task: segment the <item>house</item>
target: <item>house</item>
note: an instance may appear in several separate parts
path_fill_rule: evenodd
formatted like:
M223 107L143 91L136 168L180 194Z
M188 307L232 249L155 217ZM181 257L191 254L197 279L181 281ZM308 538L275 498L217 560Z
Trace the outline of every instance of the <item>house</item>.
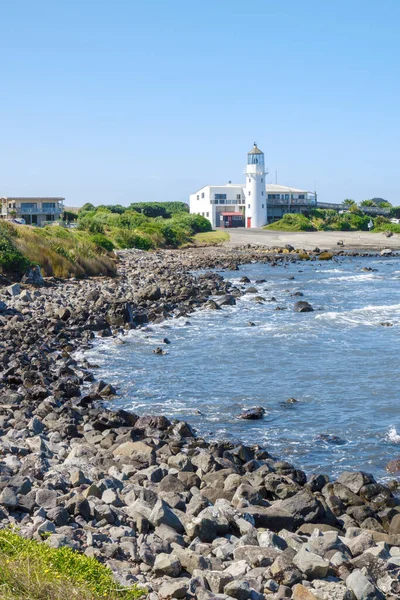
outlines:
M246 180L245 184L228 184L220 186L206 185L190 196L190 212L201 215L209 219L213 227L261 227L266 224L280 219L285 213L306 212L317 206L317 193L286 186L266 183L266 172L263 153L255 142L252 149L247 155L247 163L245 171Z
M18 219L24 220L26 224L38 226L43 226L62 219L64 208L63 204L65 199L60 197L0 197L1 207L0 217L7 220Z

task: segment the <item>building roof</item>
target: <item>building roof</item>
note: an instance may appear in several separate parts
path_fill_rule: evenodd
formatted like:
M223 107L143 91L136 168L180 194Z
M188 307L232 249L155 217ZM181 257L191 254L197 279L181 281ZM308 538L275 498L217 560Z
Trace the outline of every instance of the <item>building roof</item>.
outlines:
M31 201L62 201L66 199L62 197L2 197L0 198L1 200L22 201L26 201L24 200Z
M263 153L257 146L256 142L254 142L254 144L253 149L249 152L247 153L252 155L255 154L263 154Z
M275 184L271 184L267 183L266 188L267 192L272 193L314 193L307 190L305 190L292 187L279 185Z

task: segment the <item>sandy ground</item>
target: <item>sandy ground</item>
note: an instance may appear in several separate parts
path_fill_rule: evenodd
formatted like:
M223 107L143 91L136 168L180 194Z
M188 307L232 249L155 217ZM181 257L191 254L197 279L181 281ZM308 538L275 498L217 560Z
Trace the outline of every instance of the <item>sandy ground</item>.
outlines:
M227 230L230 236L230 241L225 243L228 246L239 246L245 244L258 244L270 247L283 246L286 244L290 244L296 248L311 250L318 246L321 250L326 249L338 250L341 248L337 244L338 240L343 240L345 249L349 250L353 249L362 250L381 250L385 248L390 248L394 250L400 250L400 234L394 234L391 238L387 238L381 233L357 232L287 232L258 229L249 229L240 228Z

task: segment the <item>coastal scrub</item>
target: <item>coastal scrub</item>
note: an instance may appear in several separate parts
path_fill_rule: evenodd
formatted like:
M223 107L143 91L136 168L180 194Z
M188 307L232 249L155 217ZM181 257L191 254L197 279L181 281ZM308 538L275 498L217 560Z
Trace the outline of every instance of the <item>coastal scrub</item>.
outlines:
M143 596L144 592L136 587L129 589L120 587L114 579L110 570L96 560L78 553L67 547L56 549L50 547L46 544L33 540L27 540L11 530L0 530L0 597L4 600L70 600L74 598L81 600L132 600Z

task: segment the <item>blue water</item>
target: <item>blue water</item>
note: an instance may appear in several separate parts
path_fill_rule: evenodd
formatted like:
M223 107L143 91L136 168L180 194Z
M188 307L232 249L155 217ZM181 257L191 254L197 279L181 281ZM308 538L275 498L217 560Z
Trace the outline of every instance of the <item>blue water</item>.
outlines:
M164 324L130 332L120 346L109 340L99 341L85 356L101 366L96 375L117 385L120 394L111 404L142 414L164 414L168 417L187 420L204 437L242 441L265 446L269 452L311 472L323 472L333 476L345 469L364 469L382 479L389 478L384 468L389 459L400 457L400 390L399 383L400 299L400 262L398 258L348 258L327 262L292 264L273 268L262 264L245 265L237 272L223 272L223 276L243 288L257 287L258 294L245 294L234 307L225 307L220 311L201 310L186 318L172 319ZM245 421L235 418L241 411L256 405L262 405L267 411L262 421ZM295 313L293 307L296 300L308 300L316 310L311 313ZM151 352L167 336L171 343L162 347L169 353L161 357ZM251 284L243 285L238 281L245 274L251 279ZM262 305L253 301L255 295L262 295L266 300ZM291 396L299 401L294 404L284 404ZM361 271L366 265L378 270L372 272ZM303 292L304 298L290 296L297 291ZM382 321L393 323L391 327L381 326ZM254 284L256 279L266 279L266 283ZM288 310L276 310L277 305Z

